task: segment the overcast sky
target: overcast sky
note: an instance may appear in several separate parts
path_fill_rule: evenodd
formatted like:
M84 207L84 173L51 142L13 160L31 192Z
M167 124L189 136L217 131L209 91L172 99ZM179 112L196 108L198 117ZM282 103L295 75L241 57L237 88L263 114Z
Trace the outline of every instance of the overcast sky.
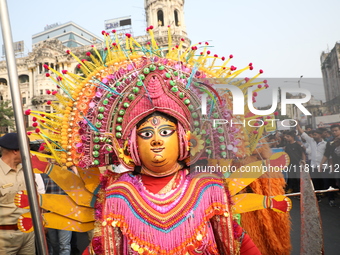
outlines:
M322 51L331 50L340 38L340 13L340 0L287 0L283 1L261 0L257 1L251 0L236 1L220 0L186 0L185 5L185 22L188 34L192 42L207 41L214 46L211 51L221 56L233 54L234 58L231 64L241 68L252 62L254 66L254 72L260 69L264 70L263 76L275 78L291 78L290 82L283 83L283 85L296 86L301 74L304 78L300 82L301 87L308 89L319 99L324 99L323 87L321 83L307 82L306 78L321 78L320 61L320 55ZM146 26L143 0L98 0L94 1L86 0L30 1L24 0L8 1L8 5L14 41L25 40L25 53L31 52L32 35L43 31L46 25L58 22L63 23L71 21L99 36L104 28L104 20L132 15L133 31L135 36L144 34Z

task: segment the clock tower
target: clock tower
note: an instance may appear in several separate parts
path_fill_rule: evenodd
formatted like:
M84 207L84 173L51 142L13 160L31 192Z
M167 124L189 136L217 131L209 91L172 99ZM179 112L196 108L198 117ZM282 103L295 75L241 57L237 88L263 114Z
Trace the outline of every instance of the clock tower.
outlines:
M168 41L168 26L170 26L172 36L173 44L179 44L181 39L184 38L183 47L185 49L190 46L190 41L187 35L186 28L184 20L184 0L144 0L144 4L145 8L147 25L149 28L152 24L155 37L160 47L167 47Z

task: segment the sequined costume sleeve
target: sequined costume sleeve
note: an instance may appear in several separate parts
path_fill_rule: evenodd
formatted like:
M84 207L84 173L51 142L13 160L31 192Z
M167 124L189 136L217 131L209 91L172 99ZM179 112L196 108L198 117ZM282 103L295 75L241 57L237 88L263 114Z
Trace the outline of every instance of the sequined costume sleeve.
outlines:
M91 244L93 250L93 254L106 254L103 247L110 247L110 254L119 255L124 253L123 236L118 226L116 227L106 226L102 219L103 214L104 206L106 198L105 187L115 182L120 175L121 174L115 174L108 171L102 178L102 182L101 184L102 188L99 192L97 201L95 206L96 208L95 215L96 219L94 237Z
M219 254L228 254L255 255L260 255L261 253L250 238L237 223L234 223L234 233L236 237L239 241L239 247L231 247L231 242L230 242L233 238L229 236L229 233L233 233L233 231L229 231L227 217L220 215L216 215L210 221L212 225L215 237L215 240L218 248ZM232 253L233 249L236 252Z

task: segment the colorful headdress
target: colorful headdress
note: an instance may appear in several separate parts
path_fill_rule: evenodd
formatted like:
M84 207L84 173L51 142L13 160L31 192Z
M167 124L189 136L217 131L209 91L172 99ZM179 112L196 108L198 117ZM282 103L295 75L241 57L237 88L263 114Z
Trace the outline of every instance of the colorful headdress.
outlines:
M264 129L264 125L256 125L258 117L251 114L245 105L245 115L234 116L231 111L233 103L232 94L227 90L218 93L212 84L216 83L236 85L244 92L251 86L257 86L252 96L255 97L257 92L268 87L265 81L259 83L255 81L261 70L252 78L238 78L243 71L253 69L252 63L240 70L233 66L227 66L233 55L227 58L211 55L208 43L195 45L189 48L183 48L182 41L174 47L169 35L169 49L160 49L153 37L152 27L148 27L151 41L142 46L127 34L125 43L118 40L118 36L113 42L109 34L105 33L105 45L102 50L95 47L82 59L67 50L79 63L80 74L71 73L66 70L58 71L46 66L55 75L48 74L58 87L58 91L48 92L56 96L56 101L48 102L55 110L52 114L30 110L25 113L32 116L37 133L45 140L46 148L63 168L75 165L80 167L78 176L55 165L51 166L44 162L44 167L36 166L38 170L46 172L67 193L60 208L60 198L47 197L42 200L42 208L52 212L43 214L49 228L88 231L93 228L93 203L97 198L100 177L98 166L121 163L130 169L139 164L138 151L136 144L136 124L150 113L159 111L175 117L178 121L178 131L180 142L180 159L190 165L200 158L208 159L222 166L232 165L236 168L242 166L250 168L261 169L265 166L286 165L287 161L284 152L267 157L256 151L252 157ZM234 213L243 213L242 225L260 245L262 253L273 254L289 254L289 217L270 210L254 211L260 209L269 208L283 212L291 210L291 202L282 195L285 184L280 173L268 173L264 175L278 178L260 178L262 171L251 174L235 171L225 179L233 202ZM25 231L32 231L32 225L26 226L28 216L22 215L19 226ZM115 181L116 175L109 172L108 176L103 178L102 188ZM208 95L206 115L202 115L201 101L202 95ZM213 127L212 119L224 119L228 124ZM230 125L231 122L240 124L252 120L252 125ZM255 193L241 193L247 186ZM17 201L22 202L24 195L19 193ZM104 201L99 196L99 203ZM236 162L240 157L244 160ZM280 243L275 240L285 240Z
M226 67L232 56L231 54L227 60L223 57L211 56L208 43L195 45L190 48L184 49L181 42L173 48L170 43L165 56L165 49L158 48L150 26L150 41L143 46L138 43L127 33L125 45L118 41L118 36L114 42L107 33L103 33L105 37L105 49L99 50L93 46L93 50L86 53L87 59L80 59L68 50L79 63L80 74L71 73L66 70L59 72L46 65L45 68L53 72L56 77L47 73L64 93L53 92L57 99L55 102L48 102L55 109L55 113L44 113L28 110L25 114L31 114L40 125L36 130L46 142L47 148L61 165L69 166L74 165L84 168L94 166L103 166L118 161L130 169L137 163L134 128L139 121L152 112L159 111L177 118L179 125L181 160L191 156L190 164L201 158L227 159L243 157L254 149L263 130L225 125L214 128L211 119L224 119L230 122L242 121L245 116L233 116L231 111L232 107L232 98L230 92L217 93L211 83L210 78L222 78L217 82L232 83L244 90L248 87L259 84L253 81L262 71L253 78L235 79L241 72L253 68L252 63L240 70L233 66ZM201 94L209 95L206 117L201 115ZM192 150L188 153L188 145Z

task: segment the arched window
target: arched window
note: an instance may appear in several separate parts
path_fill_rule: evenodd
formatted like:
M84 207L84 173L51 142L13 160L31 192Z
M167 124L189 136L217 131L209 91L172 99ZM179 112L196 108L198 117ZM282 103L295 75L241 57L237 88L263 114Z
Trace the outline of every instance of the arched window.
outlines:
M29 81L29 76L27 75L20 75L19 78L19 82L22 83L28 83Z
M162 10L158 10L157 13L157 18L158 26L164 26L164 15Z
M47 73L49 72L49 70L45 68L44 67L44 72ZM45 62L44 64L48 66L49 66L49 63Z
M6 79L4 78L0 78L0 85L6 85L7 87L7 83L8 84Z
M175 25L178 26L180 26L180 24L178 12L176 9L174 12Z

